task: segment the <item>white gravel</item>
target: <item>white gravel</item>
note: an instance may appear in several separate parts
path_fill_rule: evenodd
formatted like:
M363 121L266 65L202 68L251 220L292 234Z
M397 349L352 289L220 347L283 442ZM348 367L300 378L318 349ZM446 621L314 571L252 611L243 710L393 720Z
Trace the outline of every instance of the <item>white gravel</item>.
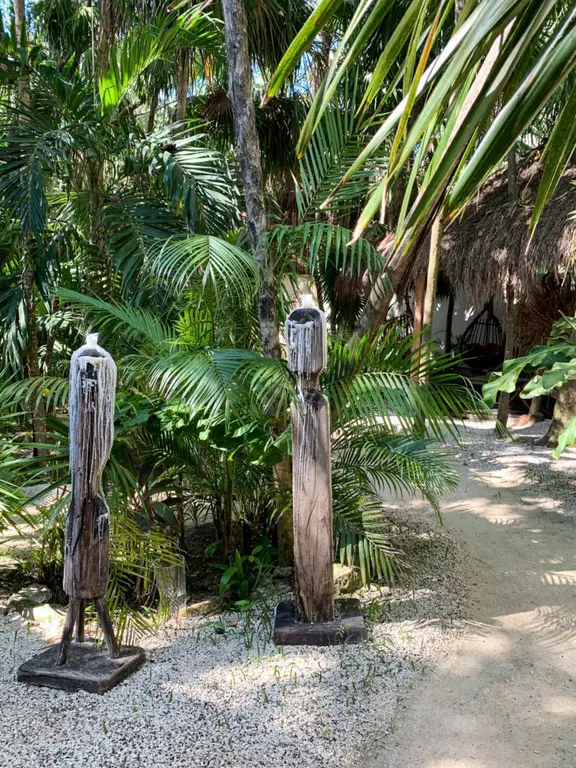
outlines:
M464 623L467 593L462 578L462 555L454 540L433 522L433 513L408 500L394 504L399 521L393 543L405 552L411 567L402 588L365 590L361 596L371 625L370 637L363 645L328 648L275 648L270 641L270 611L261 606L249 619L235 615L178 619L142 642L149 658L145 665L125 682L102 697L81 693L72 694L20 684L14 680L17 667L45 645L39 627L29 627L22 618L0 616L0 768L162 768L167 765L182 768L359 768L372 741L386 733L401 696L422 669L448 650ZM549 448L534 445L534 440L546 432L548 422L513 432L518 441L510 444L493 436L494 422L467 423L458 459L474 473L490 477L490 482L526 487L526 494L561 513L576 517L576 450L570 449L556 463Z
M0 616L0 767L5 768L93 768L160 768L164 766L231 768L329 767L350 768L362 765L361 755L374 738L386 732L400 695L410 680L451 644L464 609L459 550L451 538L431 525L432 512L399 526L396 537L414 564L402 589L365 590L362 599L373 624L369 640L361 645L326 648L277 648L270 643L270 613L261 610L249 620L233 615L176 619L155 636L144 639L149 661L124 683L102 697L81 693L72 694L20 684L15 681L16 667L44 646L37 628L28 631L24 622ZM224 622L225 634L214 631Z

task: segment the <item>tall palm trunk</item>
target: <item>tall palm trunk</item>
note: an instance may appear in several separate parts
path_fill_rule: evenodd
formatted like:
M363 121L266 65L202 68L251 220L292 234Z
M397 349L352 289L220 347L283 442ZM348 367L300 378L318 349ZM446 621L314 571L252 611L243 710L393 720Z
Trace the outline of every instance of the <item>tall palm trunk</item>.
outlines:
M506 295L506 333L505 360L511 359L514 354L514 346L515 342L517 310L514 305L514 293L511 285L508 285ZM517 199L517 179L516 158L515 149L512 149L508 154L507 183L508 181L508 201L510 206L515 206ZM510 393L501 392L498 407L496 431L498 432L500 426L506 427L509 415Z
M18 46L22 48L24 57L26 57L27 42L26 37L25 0L14 0L13 6L14 14L15 31ZM18 94L19 102L26 107L30 107L30 89L29 78L25 65L21 69L21 74L18 79Z
M189 50L184 48L179 50L177 57L176 72L176 97L177 103L175 115L176 122L180 122L185 120L187 113L187 102L189 82L190 59Z
M150 133L154 130L156 115L158 107L159 99L159 89L154 87L151 97L150 101L148 119L147 128L147 132Z
M270 357L280 357L280 342L276 298L276 281L271 261L266 250L263 237L267 227L259 141L256 127L255 110L253 101L251 64L249 55L246 16L243 0L222 0L228 69L229 92L235 127L237 153L240 166L246 205L246 222L249 239L260 271L261 285L257 301L263 355Z
M267 226L262 168L252 89L252 75L244 0L222 0L228 71L229 94L235 127L237 156L239 162L246 206L246 223L249 239L260 274L260 285L257 303L262 352L265 357L280 357L280 338L276 299L277 295L276 279L271 261L265 247L264 237ZM285 514L280 525L279 552L283 560L288 563L292 557L291 544L292 515ZM276 470L280 482L287 482L286 473L288 468L283 462Z
M113 40L115 29L114 4L115 0L99 0L99 24L98 47L97 55L98 57L98 69L99 73L103 73L107 72L110 62L110 50Z
M104 173L104 163L99 159L89 160L87 167L87 183L90 202L90 238L99 255L102 268L99 278L109 299L113 298L115 289L114 272L108 247L104 217L106 195Z
M420 366L421 362L420 355L420 349L423 341L422 336L424 316L424 308L427 279L426 272L423 272L416 280L414 294L414 324L413 329L414 339L412 347L415 353L419 353L414 357L417 367L412 373L412 378L417 382L420 378Z
M445 326L444 347L444 352L449 354L452 350L452 330L455 300L453 288L452 290L451 288L449 296Z
M437 215L432 225L429 256L423 318L423 329L424 341L429 342L432 338L432 326L435 308L438 277L440 262L441 244L444 228L441 215Z

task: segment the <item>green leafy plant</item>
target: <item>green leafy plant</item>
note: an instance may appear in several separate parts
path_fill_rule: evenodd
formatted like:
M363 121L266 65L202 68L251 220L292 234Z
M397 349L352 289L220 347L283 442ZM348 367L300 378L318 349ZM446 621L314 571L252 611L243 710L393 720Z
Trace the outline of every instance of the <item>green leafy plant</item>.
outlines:
M519 376L524 373L530 374L529 381L522 387L520 398L528 399L550 393L554 390L576 380L576 318L565 316L554 324L547 344L534 347L527 355L505 362L501 371L493 373L483 388L484 399L490 407L494 406L498 392L512 393L517 389ZM557 443L553 455L557 459L564 449L576 441L576 414L557 437Z
M271 545L268 537L263 537L259 544L254 547L249 554L243 555L236 549L232 565L224 564L214 564L213 567L223 571L219 584L220 595L240 603L244 606L261 584L263 578L275 565L277 558L277 552Z

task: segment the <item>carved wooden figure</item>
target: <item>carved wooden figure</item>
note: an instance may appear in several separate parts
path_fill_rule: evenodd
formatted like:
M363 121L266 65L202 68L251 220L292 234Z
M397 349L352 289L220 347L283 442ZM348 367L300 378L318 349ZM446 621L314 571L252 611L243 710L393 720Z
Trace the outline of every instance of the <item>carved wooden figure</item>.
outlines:
M85 600L94 600L110 658L118 658L119 650L105 600L109 576L109 511L102 489L102 474L110 454L114 433L114 410L116 379L116 367L109 353L98 346L98 336L87 335L86 344L72 354L70 377L70 460L72 491L72 501L67 515L66 528L64 574L64 589L70 600L56 663L59 667L66 663L73 632L76 625L78 642L84 642Z
M331 469L329 410L328 402L320 391L320 375L326 364L327 348L325 314L311 304L311 297L303 296L303 306L292 311L286 321L286 338L289 368L296 374L298 381L298 403L292 407L293 459L294 554L296 613L298 620L310 623L331 622L334 616L333 549Z

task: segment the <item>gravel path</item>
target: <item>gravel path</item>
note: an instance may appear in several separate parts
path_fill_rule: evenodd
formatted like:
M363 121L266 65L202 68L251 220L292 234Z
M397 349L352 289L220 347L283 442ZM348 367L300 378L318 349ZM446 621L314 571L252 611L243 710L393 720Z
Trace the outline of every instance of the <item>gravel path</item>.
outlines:
M400 524L395 536L414 564L403 589L366 590L362 597L373 624L369 640L359 646L328 648L275 648L270 642L270 612L263 611L248 620L236 616L179 618L145 642L149 661L124 683L102 697L30 687L15 682L15 668L43 646L42 637L12 616L0 617L0 767L5 768L93 768L160 768L164 766L229 768L332 767L344 768L361 765L359 756L391 720L401 691L420 670L447 651L458 631L465 604L459 550L449 535L432 525L432 514L411 513L409 522Z
M446 529L467 546L467 583L470 587L470 626L433 670L428 672L422 684L414 686L397 712L391 728L373 748L370 756L361 765L365 768L571 768L576 765L576 740L573 733L576 714L576 533L574 501L569 489L575 483L573 450L564 457L565 470L559 474L547 447L502 442L493 437L490 423L468 432L461 460L462 479L458 492L443 506ZM546 423L528 431L528 437L545 432Z
M464 433L464 447L463 456L474 473L490 472L494 479L507 480L517 488L522 488L532 499L538 499L543 508L549 509L570 517L576 517L576 448L569 448L564 451L558 460L553 460L551 448L538 444L538 440L547 432L549 421L547 420L529 427L510 430L515 442L509 442L495 438L494 430L495 421L468 423Z

